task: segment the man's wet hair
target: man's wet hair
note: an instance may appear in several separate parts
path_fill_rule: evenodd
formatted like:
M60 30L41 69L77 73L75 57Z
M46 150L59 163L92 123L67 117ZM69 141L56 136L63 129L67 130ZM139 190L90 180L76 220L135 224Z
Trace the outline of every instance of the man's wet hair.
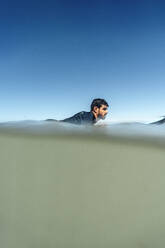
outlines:
M103 99L97 98L98 99L94 99L91 104L91 110L92 112L95 106L99 108L103 105L107 106L108 107L109 107L108 103Z

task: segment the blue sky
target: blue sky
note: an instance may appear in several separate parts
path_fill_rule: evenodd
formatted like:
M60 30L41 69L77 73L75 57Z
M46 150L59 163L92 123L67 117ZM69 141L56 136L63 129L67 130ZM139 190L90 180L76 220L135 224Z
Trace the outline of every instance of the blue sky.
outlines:
M48 0L8 1L0 2L0 117L0 121L32 119L37 120L49 118L63 119L83 110L89 111L90 103L94 97L106 98L110 105L110 112L107 118L108 121L149 120L156 119L165 114L165 103L164 99L165 85L165 2L160 0L73 0Z

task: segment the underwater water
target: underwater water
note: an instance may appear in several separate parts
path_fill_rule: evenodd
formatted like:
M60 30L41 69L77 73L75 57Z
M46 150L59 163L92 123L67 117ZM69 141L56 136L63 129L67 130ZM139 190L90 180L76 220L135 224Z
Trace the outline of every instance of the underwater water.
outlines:
M63 248L120 247L138 247L164 247L165 243L165 182L164 178L165 170L165 126L146 125L136 123L128 124L115 124L106 126L82 127L65 124L29 121L23 122L0 123L0 197L1 201L0 214L0 246L4 248L50 248L59 247Z

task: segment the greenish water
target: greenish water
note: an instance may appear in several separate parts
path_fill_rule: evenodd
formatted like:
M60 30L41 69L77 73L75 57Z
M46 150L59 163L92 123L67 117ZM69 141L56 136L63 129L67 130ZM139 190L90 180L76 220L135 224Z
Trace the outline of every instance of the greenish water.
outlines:
M0 133L0 197L1 201L0 212L0 247L5 248L106 248L112 247L141 248L145 247L152 248L165 247L165 182L164 178L165 172L165 163L164 146L159 147L151 144L138 141L109 138L108 140L85 136L51 136L13 135Z

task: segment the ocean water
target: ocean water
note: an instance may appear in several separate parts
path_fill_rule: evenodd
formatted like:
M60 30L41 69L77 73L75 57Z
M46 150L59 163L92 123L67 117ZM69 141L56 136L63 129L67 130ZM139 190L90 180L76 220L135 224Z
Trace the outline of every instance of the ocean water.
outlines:
M78 134L83 135L87 134L91 134L95 136L102 135L107 137L114 136L132 138L142 137L147 138L152 138L156 137L161 139L165 139L165 124L159 125L146 124L133 122L112 124L110 123L99 123L94 126L83 126L75 125L53 121L37 121L29 120L27 121L12 121L0 123L0 132L5 133L3 132L10 133L17 133L37 135L42 135L40 136L47 135L52 136L62 134L72 134L70 135Z
M133 248L146 247L152 248L165 246L165 237L164 233L165 227L165 182L164 178L165 170L165 126L149 125L138 123L113 124L104 126L86 127L40 121L26 121L22 122L0 123L0 197L1 201L0 214L0 247L7 248L51 248L58 247L62 248L121 247Z

